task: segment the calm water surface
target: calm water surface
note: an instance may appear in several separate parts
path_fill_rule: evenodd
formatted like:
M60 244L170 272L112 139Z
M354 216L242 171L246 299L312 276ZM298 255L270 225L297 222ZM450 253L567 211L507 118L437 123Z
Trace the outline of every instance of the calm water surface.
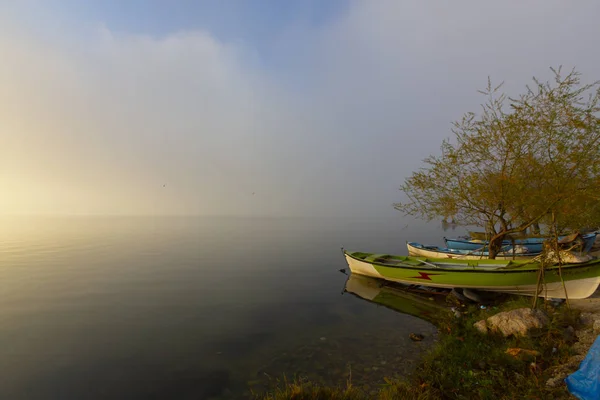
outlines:
M410 370L421 350L431 344L435 330L428 322L387 309L347 294L341 295L347 276L338 271L346 265L339 248L406 254L405 240L441 244L444 233L438 224L424 225L396 218L377 220L241 218L215 217L115 217L19 218L1 219L0 235L0 398L22 399L87 398L109 398L238 399L248 395L250 389L257 392L283 376L299 375L330 384L344 383L351 371L354 384L369 384ZM409 332L422 332L428 337L418 345L408 339ZM464 232L445 232L454 235Z

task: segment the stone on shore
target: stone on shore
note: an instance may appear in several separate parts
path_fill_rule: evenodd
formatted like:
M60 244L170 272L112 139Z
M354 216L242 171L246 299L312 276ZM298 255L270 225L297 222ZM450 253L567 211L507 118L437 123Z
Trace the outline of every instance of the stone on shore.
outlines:
M537 309L523 308L513 310L499 313L484 320L479 321L473 325L482 333L493 332L501 332L505 337L513 335L518 336L525 336L533 329L538 329L543 328L548 325L549 321L548 316L542 311Z
M594 315L588 312L582 312L580 316L580 323L585 326L592 325L594 322Z
M596 333L600 332L600 319L598 319L594 321L593 325L593 329Z
M474 322L474 327L480 332L484 334L486 334L488 331L486 320L481 320L475 323Z
M577 335L573 326L568 326L563 332L563 337L565 341L566 342L570 344L571 344L577 341Z
M410 339L414 341L421 341L425 338L423 334L410 333L409 336Z

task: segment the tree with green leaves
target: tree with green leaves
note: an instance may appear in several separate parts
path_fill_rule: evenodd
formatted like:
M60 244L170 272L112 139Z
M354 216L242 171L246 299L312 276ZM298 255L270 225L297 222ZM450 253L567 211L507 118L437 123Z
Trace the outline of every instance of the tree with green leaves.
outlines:
M476 225L484 227L490 239L490 258L495 258L507 234L520 233L532 226L546 226L561 231L575 230L583 227L600 225L600 82L583 85L580 80L580 74L573 70L564 77L560 69L552 69L555 79L550 82L542 82L534 78L534 84L526 87L525 93L516 98L511 98L500 92L501 86L493 87L489 79L486 90L480 92L487 98L479 114L469 112L453 125L454 141L443 140L440 156L431 156L424 160L425 166L407 178L401 188L408 199L403 202L395 204L395 208L406 213L430 220L435 218L452 216L455 222L462 225Z

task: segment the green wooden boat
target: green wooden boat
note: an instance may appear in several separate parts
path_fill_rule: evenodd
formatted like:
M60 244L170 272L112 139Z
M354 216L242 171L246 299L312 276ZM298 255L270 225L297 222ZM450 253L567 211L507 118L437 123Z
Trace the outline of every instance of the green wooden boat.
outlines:
M346 283L344 291L367 301L375 303L405 314L411 315L434 324L450 312L449 308L435 301L429 300L428 296L416 294L411 292L394 287L384 281L360 275L351 274Z
M526 260L491 260L487 259L473 260L437 259L431 258L344 251L345 257L352 273L400 283L445 288L467 288L507 293L554 298L570 298L575 299L586 298L592 295L600 284L600 258L594 258L586 262L563 265L559 270L558 264L544 269L544 282L541 292L537 293L536 290L541 264Z

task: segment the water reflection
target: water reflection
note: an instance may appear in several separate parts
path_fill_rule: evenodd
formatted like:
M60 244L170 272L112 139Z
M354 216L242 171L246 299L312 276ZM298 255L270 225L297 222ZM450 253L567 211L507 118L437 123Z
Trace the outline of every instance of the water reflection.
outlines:
M405 314L411 315L435 324L439 319L444 317L449 312L449 308L444 304L444 300L438 296L434 296L432 292L425 290L421 293L407 290L407 287L402 286L364 276L354 274L350 274L345 286L345 291L365 300L382 305Z
M452 231L456 231L455 230L458 225L452 220L449 222L445 219L444 218L441 222L441 226L443 231L445 232L449 230L450 228Z
M271 358L247 379L248 388L243 396L249 395L249 390L255 393L262 393L270 389L285 376L288 381L298 377L315 383L330 386L344 385L350 378L353 386L362 388L368 392L374 392L385 382L384 378L395 378L406 377L418 363L422 353L431 347L437 334L436 328L432 324L447 308L437 300L431 300L425 295L413 294L398 288L390 287L377 280L357 275L349 275L342 292L343 301L330 310L329 315L337 316L334 323L324 321L315 325L308 324L295 334L303 337L281 351L257 357L261 359ZM414 333L424 335L424 340L414 343L409 337Z

